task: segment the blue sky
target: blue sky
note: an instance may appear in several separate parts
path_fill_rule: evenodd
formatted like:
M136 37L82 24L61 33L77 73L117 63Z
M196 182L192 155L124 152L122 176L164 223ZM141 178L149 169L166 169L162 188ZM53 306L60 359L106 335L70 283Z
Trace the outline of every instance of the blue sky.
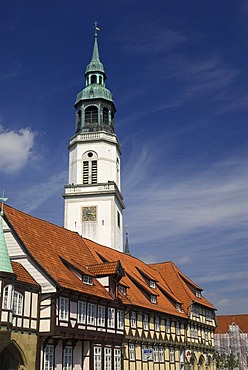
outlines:
M248 313L248 250L247 246L248 174L247 166L248 70L248 1L218 0L159 0L138 2L133 0L121 2L115 0L87 2L82 0L24 1L3 1L0 16L0 186L9 198L9 204L23 211L58 224L63 225L63 188L67 181L68 157L67 147L69 138L74 134L74 104L76 95L84 86L84 71L91 58L93 43L93 23L97 18L100 27L99 42L100 55L107 74L107 86L113 94L117 109L116 120L116 131L122 145L122 190L126 206L124 223L129 225L129 238L132 254L148 262L172 260L191 278L204 289L204 294L218 309L218 314Z

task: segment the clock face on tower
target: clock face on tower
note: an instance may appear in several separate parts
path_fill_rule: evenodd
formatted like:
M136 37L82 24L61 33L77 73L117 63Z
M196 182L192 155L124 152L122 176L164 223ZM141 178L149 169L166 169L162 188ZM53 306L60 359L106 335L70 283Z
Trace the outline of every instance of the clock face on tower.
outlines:
M96 216L97 212L96 208L98 207L94 206L90 206L88 207L82 207L82 221L96 221Z

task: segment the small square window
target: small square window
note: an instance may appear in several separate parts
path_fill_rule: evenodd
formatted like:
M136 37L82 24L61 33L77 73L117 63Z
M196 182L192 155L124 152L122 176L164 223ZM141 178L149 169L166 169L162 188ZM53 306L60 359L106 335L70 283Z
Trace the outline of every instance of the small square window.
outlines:
M153 295L151 295L151 303L156 304L157 302L157 296Z
M92 276L86 275L84 275L83 278L83 282L86 284L92 285L93 284L93 280Z

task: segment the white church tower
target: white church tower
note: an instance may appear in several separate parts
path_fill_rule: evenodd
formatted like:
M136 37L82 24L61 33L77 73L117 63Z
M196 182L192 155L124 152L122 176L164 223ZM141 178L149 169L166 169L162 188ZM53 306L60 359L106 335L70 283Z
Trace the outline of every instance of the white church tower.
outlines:
M82 236L117 250L123 251L123 209L125 208L121 192L120 173L120 162L121 150L119 141L115 133L114 116L116 111L111 92L105 86L106 76L103 65L100 60L99 55L97 37L97 27L95 27L95 37L92 58L86 69L85 75L86 86L77 96L75 105L76 115L76 132L69 142L69 184L65 186L65 192L63 196L65 201L64 220L64 227L70 230L78 232Z

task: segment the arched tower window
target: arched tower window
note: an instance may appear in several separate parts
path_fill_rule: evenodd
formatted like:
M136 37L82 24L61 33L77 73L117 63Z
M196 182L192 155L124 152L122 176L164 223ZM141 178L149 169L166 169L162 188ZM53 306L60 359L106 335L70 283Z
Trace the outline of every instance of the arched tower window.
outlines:
M98 172L97 163L97 159L98 157L96 153L92 151L87 151L83 156L83 184L97 184L97 178Z
M81 114L82 114L81 110L79 110L77 111L76 120L76 132L80 131L81 127Z
M103 109L103 124L108 125L109 123L109 113L107 108L105 106Z
M97 76L96 75L92 75L91 78L91 84L93 84L97 82Z
M90 106L85 109L85 123L88 124L94 124L98 123L98 108L95 106Z
M101 84L103 84L103 80L102 76L99 76L99 84L103 85Z

